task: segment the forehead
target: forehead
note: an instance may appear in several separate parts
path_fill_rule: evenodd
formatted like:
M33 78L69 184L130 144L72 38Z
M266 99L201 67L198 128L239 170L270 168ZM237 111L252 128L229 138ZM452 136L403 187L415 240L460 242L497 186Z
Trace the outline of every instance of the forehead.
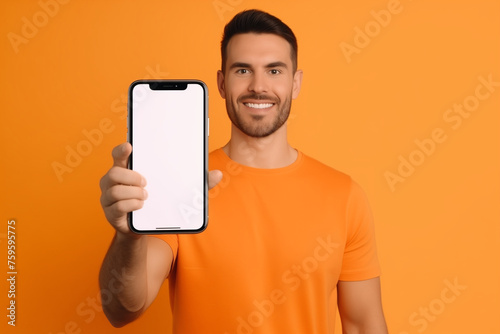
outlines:
M291 45L283 38L274 34L268 34L247 33L243 34L237 34L231 38L227 46L227 61L228 65L235 62L241 62L258 65L259 64L265 64L273 62L280 61L291 65Z

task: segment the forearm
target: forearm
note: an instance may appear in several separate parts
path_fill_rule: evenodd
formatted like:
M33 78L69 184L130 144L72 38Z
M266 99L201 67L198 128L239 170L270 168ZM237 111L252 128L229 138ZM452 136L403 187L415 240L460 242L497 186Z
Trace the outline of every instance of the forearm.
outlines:
M104 312L113 326L120 327L134 320L142 314L146 303L148 290L147 279L147 236L135 237L127 236L119 232L115 236L106 255L101 268L99 278L102 300L102 305Z

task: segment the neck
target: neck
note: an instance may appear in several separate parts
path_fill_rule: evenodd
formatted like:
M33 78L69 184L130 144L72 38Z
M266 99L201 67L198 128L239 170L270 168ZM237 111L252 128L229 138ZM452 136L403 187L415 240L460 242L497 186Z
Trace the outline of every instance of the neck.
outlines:
M286 127L286 122L282 127L272 134L263 138L259 138L249 137L232 124L231 131L231 140L223 147L223 151L234 161L240 164L251 167L258 168L268 169L285 167L293 163L297 158L298 152L290 146L287 140Z

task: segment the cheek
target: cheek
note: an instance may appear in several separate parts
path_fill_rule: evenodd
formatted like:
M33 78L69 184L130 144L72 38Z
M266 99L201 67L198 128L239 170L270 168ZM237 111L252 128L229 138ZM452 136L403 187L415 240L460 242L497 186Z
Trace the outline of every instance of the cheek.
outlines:
M245 92L245 86L242 80L227 80L226 83L226 98L229 99L237 99L239 95L240 95Z
M288 83L286 84L281 85L274 90L274 93L283 101L291 96L293 92L293 85L291 85Z

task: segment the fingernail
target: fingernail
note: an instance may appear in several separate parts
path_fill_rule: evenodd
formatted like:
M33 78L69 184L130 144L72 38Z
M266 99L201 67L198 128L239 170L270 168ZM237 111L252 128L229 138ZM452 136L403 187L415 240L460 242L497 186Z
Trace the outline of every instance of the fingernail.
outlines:
M144 189L143 188L144 195L144 199L147 199L148 197L148 192Z

